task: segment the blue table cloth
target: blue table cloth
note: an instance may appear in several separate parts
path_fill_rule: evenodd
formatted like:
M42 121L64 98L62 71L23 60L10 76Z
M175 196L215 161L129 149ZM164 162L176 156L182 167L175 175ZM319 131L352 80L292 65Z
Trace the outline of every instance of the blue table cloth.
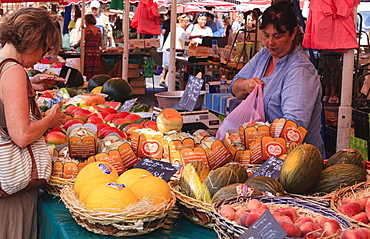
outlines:
M92 233L78 225L62 202L59 197L55 197L47 194L44 194L39 197L38 206L39 239L112 239L117 237L99 235ZM174 208L173 213L165 220L165 224L163 228L160 228L151 233L137 236L123 237L129 239L136 239L140 238L151 239L183 239L187 238L198 239L217 239L217 234L211 229L206 228L196 224L188 220L180 214L177 208Z

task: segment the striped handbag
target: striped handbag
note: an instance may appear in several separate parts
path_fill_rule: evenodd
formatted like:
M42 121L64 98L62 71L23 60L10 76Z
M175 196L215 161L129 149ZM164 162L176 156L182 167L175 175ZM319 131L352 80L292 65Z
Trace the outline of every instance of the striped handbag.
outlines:
M49 180L52 166L51 163L51 157L44 140L42 137L24 148L21 148L12 141L6 130L5 122L2 122L0 128L0 198L14 194L21 191L25 191L42 186ZM30 121L35 121L37 119L30 110ZM0 69L2 69L3 61L0 65ZM4 111L0 113L4 115Z

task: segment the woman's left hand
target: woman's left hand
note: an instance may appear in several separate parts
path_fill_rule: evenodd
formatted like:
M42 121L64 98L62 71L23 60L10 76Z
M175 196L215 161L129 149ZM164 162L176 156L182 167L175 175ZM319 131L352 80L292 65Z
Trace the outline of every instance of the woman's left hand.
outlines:
M30 78L30 79L33 89L37 91L41 91L49 89L53 87L57 81L61 82L65 82L66 80L60 77L44 74L38 74Z

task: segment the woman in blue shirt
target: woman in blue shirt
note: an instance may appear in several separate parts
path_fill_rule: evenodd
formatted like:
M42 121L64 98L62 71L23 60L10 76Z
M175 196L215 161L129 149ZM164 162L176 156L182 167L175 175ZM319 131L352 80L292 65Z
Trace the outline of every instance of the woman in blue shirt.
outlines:
M321 112L322 108L321 99L322 92L321 85L317 71L310 61L307 54L297 42L295 37L299 33L296 14L291 3L286 1L280 1L265 10L262 16L262 23L260 27L262 34L262 39L265 47L258 52L234 78L231 84L230 88L233 94L238 98L244 99L255 87L258 83L263 84L265 113L266 119L270 122L277 118L284 118L295 121L300 126L305 127L308 131L305 138L305 142L316 146L321 152L324 158L325 154L324 145L321 136Z

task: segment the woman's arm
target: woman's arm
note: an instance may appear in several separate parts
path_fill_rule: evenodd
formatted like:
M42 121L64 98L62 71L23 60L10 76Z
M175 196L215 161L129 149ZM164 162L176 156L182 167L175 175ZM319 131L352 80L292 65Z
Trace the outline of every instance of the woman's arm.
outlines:
M253 78L247 79L243 78L239 78L235 80L233 85L232 86L232 93L234 94L236 98L241 99L245 99L249 93L250 94L252 92L257 84L264 84L261 80L255 77Z
M1 76L1 99L4 106L5 120L6 118L8 132L13 142L20 147L24 147L36 140L40 138L49 127L62 125L65 117L64 113L59 110L59 105L54 105L47 116L43 119L32 122L29 119L29 112L27 84L27 79L23 67L19 65L15 65L8 68Z

